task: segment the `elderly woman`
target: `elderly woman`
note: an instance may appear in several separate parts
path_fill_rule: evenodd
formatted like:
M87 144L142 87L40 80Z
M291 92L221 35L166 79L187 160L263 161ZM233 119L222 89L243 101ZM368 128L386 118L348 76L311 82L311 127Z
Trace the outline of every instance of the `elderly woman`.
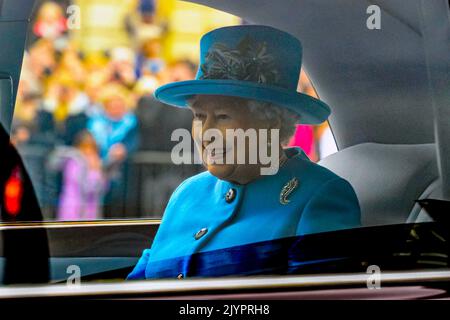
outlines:
M266 26L246 26L223 27L204 35L201 41L201 60L196 80L177 82L160 87L155 93L155 97L165 103L180 107L190 107L194 116L192 133L207 171L185 180L174 192L166 208L161 224L150 249L146 249L128 279L165 278L286 273L294 271L297 259L292 255L291 241L284 241L308 234L358 227L360 223L360 209L354 190L348 182L326 169L310 161L300 149L281 147L293 135L296 123L317 124L326 120L330 112L329 107L320 101L296 91L301 65L301 44L296 38L282 31ZM212 128L221 134L219 139L227 140L227 130L241 129L244 133L250 129L280 133L273 135L257 135L257 148L251 148L249 140L242 145L233 137L232 141L223 141L223 147L207 148L219 138L205 139L198 136ZM277 170L268 173L262 170L268 165L259 159L255 162L248 161L251 156L265 154L277 154ZM244 145L246 161L238 161L237 152Z

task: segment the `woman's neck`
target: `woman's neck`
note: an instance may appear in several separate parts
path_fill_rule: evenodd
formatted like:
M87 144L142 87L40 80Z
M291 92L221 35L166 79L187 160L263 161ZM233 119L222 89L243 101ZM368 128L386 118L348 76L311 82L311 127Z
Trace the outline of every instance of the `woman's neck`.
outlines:
M242 170L245 170L247 174L242 174L245 172L243 172L237 177L235 177L227 181L240 185L245 185L250 183L262 177L261 173L261 169L262 165L261 166L243 167ZM277 160L278 160L278 170L287 162L288 158L286 154L286 153L282 147L280 147L279 156ZM249 171L253 171L251 173L247 172Z

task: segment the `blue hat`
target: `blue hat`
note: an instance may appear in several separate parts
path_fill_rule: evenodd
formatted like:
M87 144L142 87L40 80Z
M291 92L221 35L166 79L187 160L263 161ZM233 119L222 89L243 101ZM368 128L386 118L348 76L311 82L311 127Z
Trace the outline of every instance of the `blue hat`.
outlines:
M330 108L322 101L296 91L300 75L302 54L302 47L300 41L290 34L268 26L250 25L241 25L216 29L204 35L201 40L200 64L195 80L175 82L161 86L154 93L156 99L167 104L179 107L187 107L187 100L196 95L220 95L231 96L273 103L274 105L286 108L300 115L300 123L307 124L319 124L326 120L330 113Z

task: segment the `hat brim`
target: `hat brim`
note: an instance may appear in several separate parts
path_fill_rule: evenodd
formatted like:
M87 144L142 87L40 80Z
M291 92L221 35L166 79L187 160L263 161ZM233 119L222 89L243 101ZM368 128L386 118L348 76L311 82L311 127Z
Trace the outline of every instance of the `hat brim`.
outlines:
M321 101L308 95L279 87L256 83L248 81L230 80L204 80L192 80L169 83L158 88L154 94L155 98L163 103L178 107L187 107L189 99L196 95L214 95L231 96L273 103L278 106L286 108L298 114L300 118L299 124L319 124L325 121L330 114L330 107Z

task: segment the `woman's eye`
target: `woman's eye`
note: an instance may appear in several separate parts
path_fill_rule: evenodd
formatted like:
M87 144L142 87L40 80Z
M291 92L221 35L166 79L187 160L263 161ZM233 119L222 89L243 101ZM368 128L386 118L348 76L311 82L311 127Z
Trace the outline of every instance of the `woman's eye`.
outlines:
M196 119L200 119L200 120L205 118L205 115L204 114L194 113L194 118Z
M215 117L219 120L226 120L231 118L226 114L220 114Z

